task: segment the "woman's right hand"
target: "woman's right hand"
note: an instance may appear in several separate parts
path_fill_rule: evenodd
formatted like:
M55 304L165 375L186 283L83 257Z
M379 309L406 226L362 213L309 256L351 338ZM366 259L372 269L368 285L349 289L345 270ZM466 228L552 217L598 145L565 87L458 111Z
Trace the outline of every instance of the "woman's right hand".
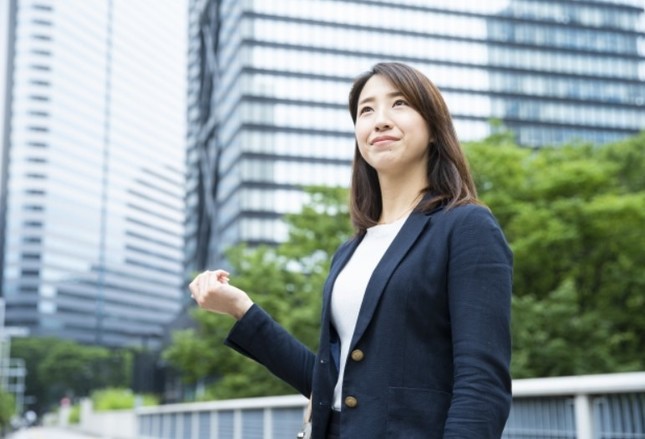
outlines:
M198 275L189 285L191 296L201 308L211 312L230 315L238 320L244 315L253 304L253 302L245 292L229 284L229 273L223 270L216 270L212 271L206 271Z

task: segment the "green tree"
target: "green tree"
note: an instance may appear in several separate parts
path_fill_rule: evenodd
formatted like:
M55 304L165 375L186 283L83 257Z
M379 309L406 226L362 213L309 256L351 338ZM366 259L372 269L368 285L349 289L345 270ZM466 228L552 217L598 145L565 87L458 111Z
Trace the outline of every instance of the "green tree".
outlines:
M601 146L578 144L534 150L522 149L510 142L492 138L466 146L481 198L492 208L509 239L515 258L513 314L513 337L514 341L513 372L515 377L544 376L641 370L645 367L645 323L641 316L645 314L644 232L645 220L645 186L643 176L645 133L620 142Z
M229 250L228 258L233 268L232 280L236 285L245 290L280 323L311 349L317 349L322 288L332 253L351 233L347 209L347 193L346 189L317 187L307 190L309 201L298 214L287 215L286 220L290 227L289 238L285 243L273 248L268 247L248 248L240 245ZM195 309L193 315L197 322L197 328L176 332L173 336L173 343L164 353L164 358L181 371L187 382L195 382L204 377L210 377L213 381L203 398L210 399L292 393L293 389L272 376L261 366L252 361L235 354L222 344L232 324L229 318Z
M44 357L49 347L54 343L56 343L56 339L46 338L20 338L12 339L11 344L11 358L20 358L24 360L26 369L25 388L25 395L34 399L34 404L30 408L39 414L43 413L46 407L53 402L48 394L48 389L46 381L41 381L38 376L37 369L38 364Z
M89 346L70 341L47 337L30 337L12 339L11 354L12 358L22 358L25 362L27 371L26 384L26 395L35 397L34 406L29 408L40 414L56 405L63 396L88 396L92 390L113 386L130 386L132 362L132 353L127 350L111 350L105 347Z

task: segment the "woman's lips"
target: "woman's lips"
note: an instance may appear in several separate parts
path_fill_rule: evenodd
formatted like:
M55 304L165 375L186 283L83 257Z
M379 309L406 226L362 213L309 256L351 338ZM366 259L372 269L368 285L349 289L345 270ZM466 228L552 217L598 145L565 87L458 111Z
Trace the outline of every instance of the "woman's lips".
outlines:
M386 145L393 142L398 141L399 139L393 136L380 136L375 138L371 141L371 145L377 146Z

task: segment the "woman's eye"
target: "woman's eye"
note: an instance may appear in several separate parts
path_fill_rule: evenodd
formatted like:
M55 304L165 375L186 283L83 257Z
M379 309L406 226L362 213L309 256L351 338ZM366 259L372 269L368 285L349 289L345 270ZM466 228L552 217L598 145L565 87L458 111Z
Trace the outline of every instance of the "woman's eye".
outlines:
M397 99L394 103L394 106L407 105L407 102L405 100L401 99Z
M363 114L364 113L372 110L371 107L363 107L359 110L359 114Z

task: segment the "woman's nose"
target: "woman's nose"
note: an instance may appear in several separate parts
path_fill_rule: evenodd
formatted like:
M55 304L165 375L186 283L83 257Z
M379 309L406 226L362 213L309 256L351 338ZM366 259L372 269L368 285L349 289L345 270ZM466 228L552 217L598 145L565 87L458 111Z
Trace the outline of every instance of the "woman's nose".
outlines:
M387 112L383 111L377 111L376 113L375 124L375 129L379 131L385 130L391 128L392 124Z

